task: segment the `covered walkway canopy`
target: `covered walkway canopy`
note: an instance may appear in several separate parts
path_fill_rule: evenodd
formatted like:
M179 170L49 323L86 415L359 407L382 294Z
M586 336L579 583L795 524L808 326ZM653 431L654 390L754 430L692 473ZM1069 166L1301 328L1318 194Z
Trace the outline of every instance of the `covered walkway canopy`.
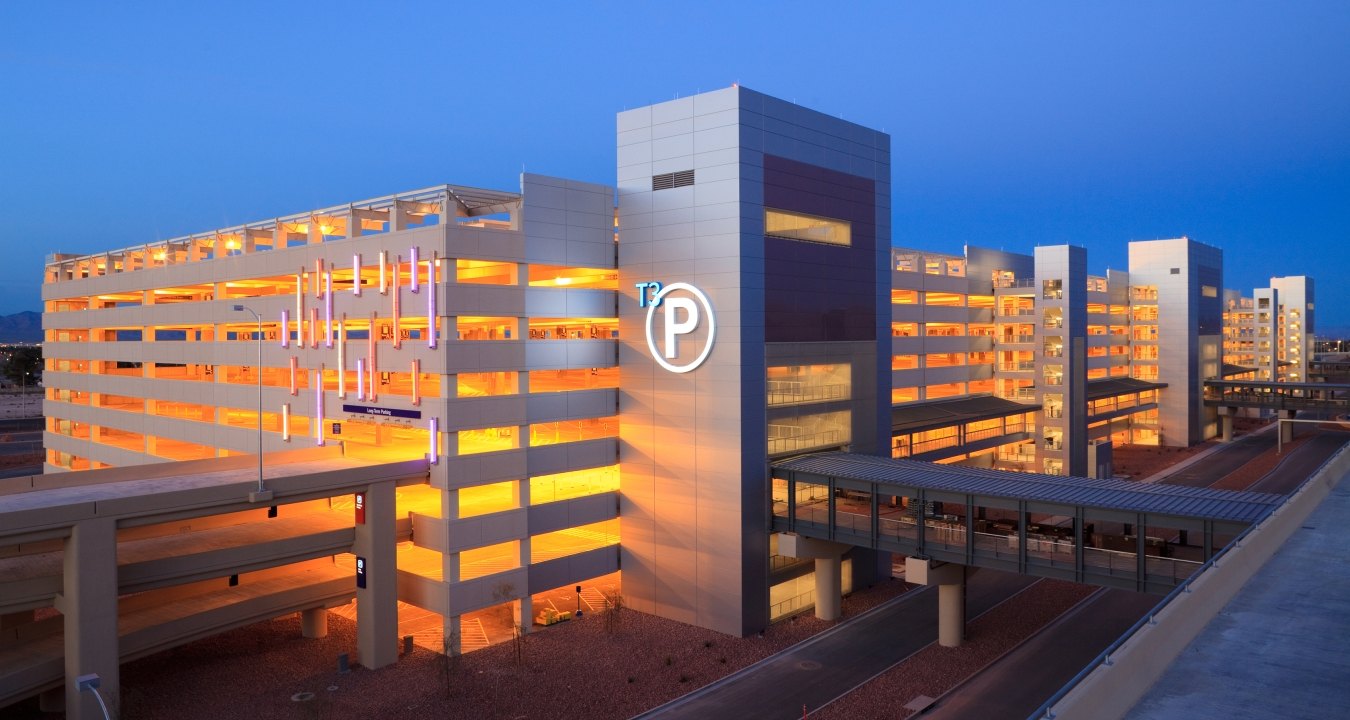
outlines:
M1345 411L1350 408L1350 384L1318 382L1307 383L1262 381L1204 380L1204 402L1209 407L1254 407L1289 411L1310 410Z
M1262 518L1283 500L1279 495L1002 471L835 452L786 459L772 465L774 530L960 564L1158 593L1168 592L1218 550L1226 540Z

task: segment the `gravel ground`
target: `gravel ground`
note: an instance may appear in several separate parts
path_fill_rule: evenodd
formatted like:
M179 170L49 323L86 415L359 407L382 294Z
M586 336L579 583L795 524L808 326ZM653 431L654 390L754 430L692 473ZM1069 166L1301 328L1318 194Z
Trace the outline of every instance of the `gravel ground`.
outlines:
M470 653L447 665L442 655L419 647L392 666L375 671L356 668L346 675L335 672L339 653L355 653L355 623L330 612L328 637L318 640L301 639L298 616L290 616L228 632L122 666L125 720L178 720L185 718L264 720L275 718L584 718L588 720L626 718L674 698L757 661L836 624L807 615L771 626L763 635L739 639L624 608L614 628L598 613L531 634L522 641L518 663L515 645L509 642ZM900 594L909 586L892 579L852 594L842 602L846 619ZM6 710L5 717L44 718L32 702ZM314 693L310 700L292 700L298 693Z
M1132 445L1118 446L1112 449L1113 472L1118 475L1126 475L1136 480L1141 480L1208 449L1215 445L1218 441L1210 441L1185 448L1164 446Z
M856 720L872 718L905 718L913 714L902 707L921 694L938 698L1009 651L1093 592L1094 588L1064 581L1042 580L968 624L966 643L959 648L946 648L933 643L864 685L811 715L822 720Z

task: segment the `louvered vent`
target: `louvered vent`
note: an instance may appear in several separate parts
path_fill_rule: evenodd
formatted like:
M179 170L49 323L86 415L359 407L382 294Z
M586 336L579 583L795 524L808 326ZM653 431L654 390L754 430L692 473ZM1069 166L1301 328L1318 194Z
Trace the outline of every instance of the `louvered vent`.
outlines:
M690 170L682 171L652 176L652 191L688 186L695 183L694 170Z

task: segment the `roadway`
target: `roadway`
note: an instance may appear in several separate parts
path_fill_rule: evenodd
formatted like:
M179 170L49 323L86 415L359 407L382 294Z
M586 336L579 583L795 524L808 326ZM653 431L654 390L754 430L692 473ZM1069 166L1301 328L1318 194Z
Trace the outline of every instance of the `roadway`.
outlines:
M923 588L903 595L849 621L738 672L637 717L647 719L767 717L796 718L804 706L813 712L937 640L937 591L933 588ZM966 612L968 619L980 615L1038 580L1032 577L984 570L971 575L967 585Z

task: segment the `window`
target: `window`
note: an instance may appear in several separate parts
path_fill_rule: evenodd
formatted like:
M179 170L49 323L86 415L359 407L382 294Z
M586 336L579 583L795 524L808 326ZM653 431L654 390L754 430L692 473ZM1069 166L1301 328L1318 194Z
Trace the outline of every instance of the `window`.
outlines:
M844 221L765 208L765 235L796 240L846 246L851 246L851 224Z
M1212 298L1216 298L1218 294L1216 286L1206 285L1202 285L1201 291L1202 297Z

